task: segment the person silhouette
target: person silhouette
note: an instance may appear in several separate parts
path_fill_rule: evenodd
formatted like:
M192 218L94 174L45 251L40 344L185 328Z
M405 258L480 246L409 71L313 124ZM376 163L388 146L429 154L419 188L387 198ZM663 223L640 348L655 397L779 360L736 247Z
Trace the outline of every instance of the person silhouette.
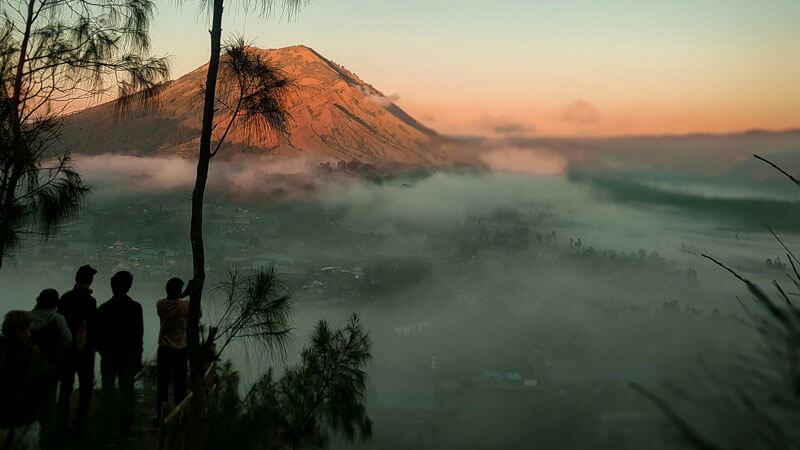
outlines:
M54 446L56 418L56 398L58 382L65 369L66 353L72 343L72 336L65 318L57 312L57 306L59 299L59 293L54 289L44 289L37 298L35 307L31 312L32 322L30 343L38 349L39 355L46 369L46 375L41 386L42 392L41 404L39 406L39 419L41 427L41 444L43 448L50 448Z
M30 312L17 310L6 313L2 324L2 354L0 354L0 414L0 442L3 448L22 450L38 450L40 446L40 427L38 419L45 373L44 368L30 345L31 332L33 318Z
M64 369L61 377L58 404L58 420L60 429L66 430L69 423L70 403L76 373L79 381L79 396L77 410L77 421L76 428L80 435L85 431L94 387L95 350L92 344L94 321L97 305L97 301L92 295L91 285L97 270L89 265L83 265L76 271L74 288L63 294L58 304L58 313L64 316L72 336L72 344L65 354Z
M97 309L96 318L96 338L95 345L101 357L102 398L108 414L105 418L119 417L120 432L124 436L129 435L133 424L135 403L134 390L135 376L142 367L143 337L143 314L141 305L127 295L133 283L131 272L121 271L112 276L111 281L112 297ZM114 384L118 382L118 389Z
M156 304L157 313L160 319L160 328L158 341L157 362L157 415L160 419L162 405L168 401L168 395L170 384L172 384L174 402L175 406L182 401L186 393L186 385L188 368L187 355L187 339L186 335L189 307L189 301L186 297L189 293L193 282L189 282L186 291L182 291L184 283L180 278L172 278L166 282L166 298L158 300Z

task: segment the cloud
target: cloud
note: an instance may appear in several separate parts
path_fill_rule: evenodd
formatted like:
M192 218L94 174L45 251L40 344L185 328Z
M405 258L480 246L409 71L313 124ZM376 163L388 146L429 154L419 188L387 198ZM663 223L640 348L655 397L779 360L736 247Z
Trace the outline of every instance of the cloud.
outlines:
M594 106L583 100L579 100L565 106L560 116L561 120L582 126L597 122L600 120L600 113Z
M391 94L387 96L383 95L367 95L368 99L382 107L386 108L390 106L399 100L399 94Z
M570 163L567 157L546 148L531 148L503 147L486 152L478 158L492 170L540 176L545 175L557 175L563 173Z
M495 135L510 136L520 136L529 135L535 133L536 129L534 125L512 117L487 115L485 114L476 119L474 124L478 131Z
M141 157L105 154L96 156L76 156L75 166L91 185L107 187L113 190L148 191L168 191L193 187L196 173L196 164L195 160L176 157ZM211 165L208 184L212 188L220 189L244 196L275 191L276 189L295 190L302 188L313 181L309 177L318 162L302 157L286 157L267 160L249 160L245 162L231 161L216 161Z
M385 108L387 108L398 101L399 101L399 95L395 93L393 94L385 95L381 93L376 90L367 88L359 85L358 90L369 100Z
M106 154L92 157L77 156L74 158L76 167L92 183L121 183L136 188L143 188L157 190L169 190L189 186L194 183L193 168L193 161L181 158L150 158Z

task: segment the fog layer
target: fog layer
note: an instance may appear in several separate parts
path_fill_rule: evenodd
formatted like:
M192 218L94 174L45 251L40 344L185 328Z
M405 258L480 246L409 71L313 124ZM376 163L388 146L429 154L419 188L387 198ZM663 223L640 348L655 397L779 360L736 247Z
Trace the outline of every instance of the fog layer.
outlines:
M230 264L248 269L274 263L296 297L295 344L288 354L295 355L319 317L337 321L353 311L360 313L375 342L370 379L369 411L375 421L375 438L363 446L374 448L587 448L670 448L680 446L658 412L627 386L631 380L648 385L691 380L702 361L713 367L726 352L747 348L752 333L734 296L743 292L728 275L699 256L702 251L717 256L756 281L766 282L785 273L780 247L760 224L739 219L762 210L765 223L779 220L767 198L745 185L741 196L715 195L718 179L698 180L694 190L669 190L670 175L652 173L610 178L606 172L569 170L557 154L523 152L511 148L486 156L486 163L499 171L425 172L364 180L319 173L308 161L288 160L277 164L217 163L204 217L210 283L219 282ZM155 356L158 323L154 307L169 276L191 276L188 230L190 188L194 175L192 161L100 156L78 160L78 166L95 190L80 217L51 241L23 248L0 274L6 307L32 307L36 294L45 287L67 290L76 267L87 262L98 268L94 295L102 302L111 296L107 278L117 270L131 270L135 279L131 295L145 307L146 356ZM249 382L274 362L266 354L244 355L242 348L232 354ZM206 320L213 324L215 295L208 295ZM799 242L797 233L785 230L782 237L791 246ZM782 198L779 210L794 199ZM751 209L740 215L743 202Z

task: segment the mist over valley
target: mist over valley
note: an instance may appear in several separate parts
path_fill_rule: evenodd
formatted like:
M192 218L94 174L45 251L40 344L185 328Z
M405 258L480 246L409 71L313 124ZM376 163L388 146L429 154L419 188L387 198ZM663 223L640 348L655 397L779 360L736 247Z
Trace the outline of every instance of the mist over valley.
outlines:
M375 424L376 439L363 445L372 448L526 448L532 435L546 448L582 448L587 439L609 448L680 447L680 442L654 407L629 387L629 381L658 387L662 382L685 383L700 375L702 364L723 367L726 355L751 348L754 332L736 299L742 289L728 274L699 255L704 252L725 261L742 274L765 285L789 269L781 248L763 225L773 226L789 246L797 242L797 197L781 189L765 190L762 179L740 179L734 190L726 173L673 176L659 168L619 171L579 167L548 175L494 171L482 168L420 169L412 172L360 174L344 166L288 158L274 163L219 162L213 169L205 220L208 284L222 283L230 266L245 270L274 265L295 301L293 343L287 354L296 355L318 318L340 323L351 312L359 312L375 343L373 362L369 366L369 404ZM131 294L145 309L145 355L155 355L158 324L154 306L168 277L191 273L188 227L193 162L180 158L78 155L75 163L93 189L80 217L51 240L28 248L10 261L2 276L7 298L23 308L36 294L42 272L53 286L69 286L75 261L85 261L101 269L100 280L118 270L131 270L136 280ZM246 386L275 361L241 347L233 353ZM221 307L221 293L213 290L204 311L210 322ZM111 296L108 286L100 282L95 290L98 300Z
M415 449L776 449L800 447L800 258L800 129L791 115L797 107L797 66L788 64L796 34L789 2L766 9L714 0L700 8L689 2L642 6L629 2L511 2L502 8L468 1L455 14L449 2L322 4L296 40L289 28L269 28L270 49L244 35L250 16L294 21L310 2L245 2L233 8L217 0L200 5L203 38L196 41L181 13L159 22L155 1L13 0L0 6L0 293L4 310L0 347L0 441L6 449Z

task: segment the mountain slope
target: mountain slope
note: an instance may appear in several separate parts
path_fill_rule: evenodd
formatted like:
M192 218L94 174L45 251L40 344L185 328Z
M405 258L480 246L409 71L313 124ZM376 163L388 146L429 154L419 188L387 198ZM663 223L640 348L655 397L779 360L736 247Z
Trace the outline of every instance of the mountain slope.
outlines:
M393 163L416 165L438 164L447 162L440 148L449 141L415 120L376 89L343 67L332 62L306 46L294 46L278 49L252 50L262 52L295 81L297 88L290 102L290 120L288 137L279 140L269 136L249 137L234 133L229 138L230 145L223 152L227 157L281 155L305 155L315 159L353 160L380 164ZM74 152L80 154L114 153L145 156L194 155L198 149L202 110L200 91L206 77L206 65L195 70L169 83L165 90L160 108L154 111L137 110L119 120L114 120L114 104L108 103L73 114L67 120L67 129L73 130L65 137L65 144Z

